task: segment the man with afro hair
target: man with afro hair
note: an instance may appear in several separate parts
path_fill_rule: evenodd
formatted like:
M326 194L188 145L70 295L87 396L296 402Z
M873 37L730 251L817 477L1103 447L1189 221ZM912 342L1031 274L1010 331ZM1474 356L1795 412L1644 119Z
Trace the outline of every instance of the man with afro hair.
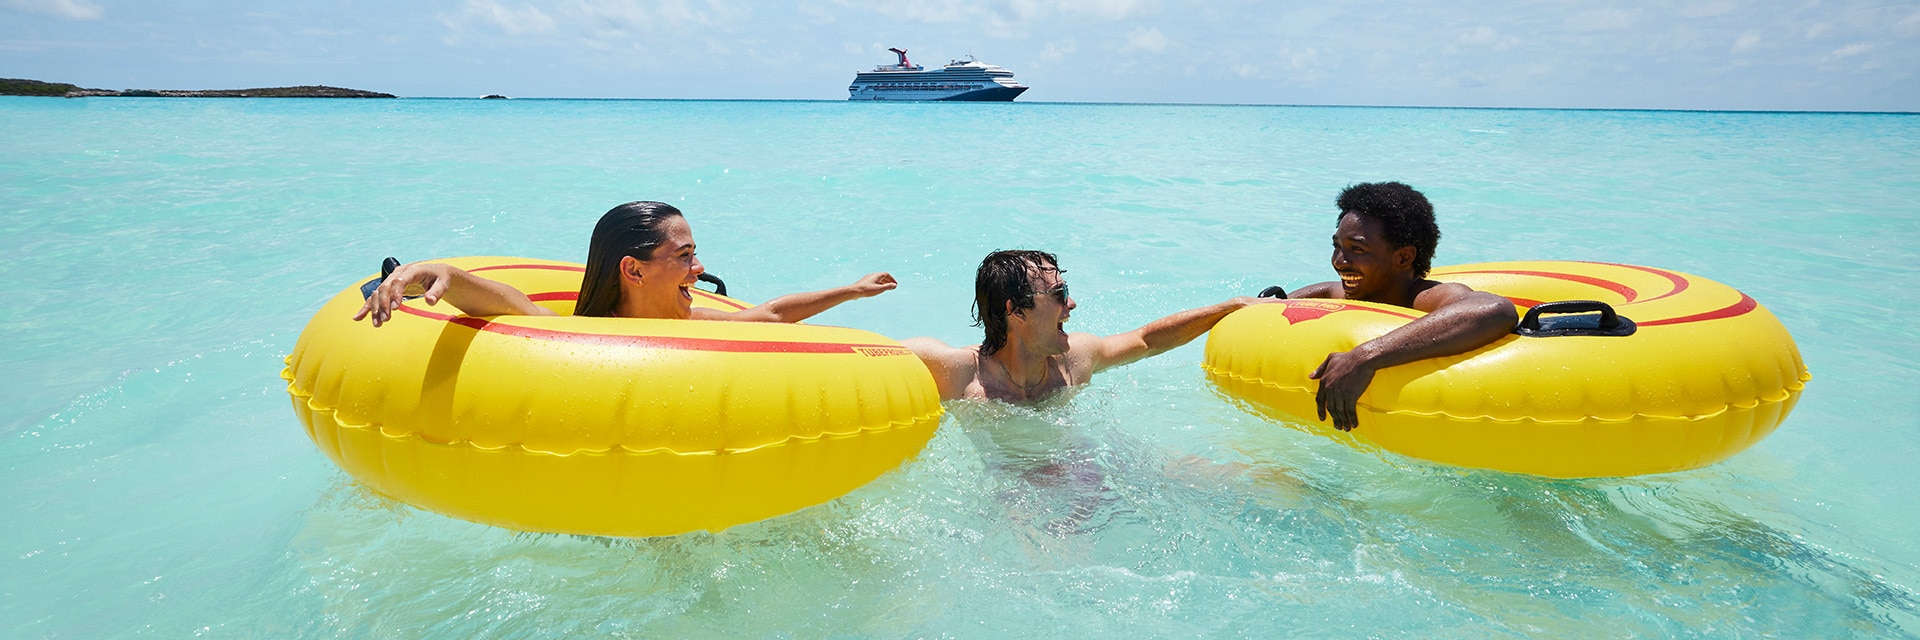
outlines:
M1345 352L1329 354L1310 377L1320 383L1315 397L1320 418L1345 431L1359 427L1356 404L1378 370L1420 360L1463 353L1484 346L1511 332L1517 318L1514 304L1505 298L1459 284L1434 281L1426 277L1440 236L1431 204L1421 193L1400 182L1351 185L1338 196L1339 219L1333 238L1332 265L1340 280L1306 286L1294 292L1291 297L1357 300L1409 307L1426 313L1423 317Z

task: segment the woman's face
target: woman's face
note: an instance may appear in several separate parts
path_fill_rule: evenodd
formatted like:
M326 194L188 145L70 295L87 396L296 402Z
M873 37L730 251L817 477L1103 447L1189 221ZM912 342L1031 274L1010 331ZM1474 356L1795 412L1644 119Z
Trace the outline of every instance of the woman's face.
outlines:
M696 249L690 227L684 217L675 216L662 222L665 241L655 248L650 259L640 260L629 257L622 260L624 295L621 315L631 317L684 319L691 317L691 288L705 268L696 256Z

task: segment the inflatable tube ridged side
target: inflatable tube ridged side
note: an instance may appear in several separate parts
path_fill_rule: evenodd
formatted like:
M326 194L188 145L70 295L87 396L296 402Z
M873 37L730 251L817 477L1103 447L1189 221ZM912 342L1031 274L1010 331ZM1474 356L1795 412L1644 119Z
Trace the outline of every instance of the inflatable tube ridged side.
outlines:
M1380 370L1360 402L1361 426L1352 435L1398 453L1449 464L1558 477L1609 477L1693 469L1723 460L1765 437L1787 416L1810 377L1787 331L1771 313L1740 292L1703 278L1643 267L1572 262L1511 262L1437 268L1432 277L1508 296L1524 307L1552 300L1597 299L1641 324L1634 336L1531 338L1510 335L1473 352ZM1403 325L1421 314L1408 309L1360 302L1300 300L1237 311L1214 328L1206 347L1205 370L1223 391L1287 421L1318 422L1313 400L1317 383L1306 377L1328 353L1345 351Z
M447 515L520 530L622 536L668 535L703 529L714 530L783 514L842 496L916 455L934 433L941 415L937 390L923 365L896 342L866 331L824 326L560 317L512 317L446 320L426 316L455 313L450 307L431 308L416 300L381 329L349 320L362 301L356 286L328 301L301 335L284 373L295 408L314 443L344 470L384 494ZM505 264L558 266L482 273L530 292L554 292L556 311L571 312L570 292L579 286L578 264L498 258L446 260L474 271ZM722 306L732 302L703 294L701 305Z

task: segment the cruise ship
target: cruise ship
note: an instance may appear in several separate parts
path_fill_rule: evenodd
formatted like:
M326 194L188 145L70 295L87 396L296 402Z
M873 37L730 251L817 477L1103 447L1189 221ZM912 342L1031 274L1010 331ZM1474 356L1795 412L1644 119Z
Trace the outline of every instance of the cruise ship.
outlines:
M910 62L904 49L890 48L898 57L898 64L877 66L871 71L858 73L849 88L849 100L934 101L1011 101L1029 88L1014 81L1012 72L999 66L978 62L970 56L965 60L955 60L937 70L929 71Z

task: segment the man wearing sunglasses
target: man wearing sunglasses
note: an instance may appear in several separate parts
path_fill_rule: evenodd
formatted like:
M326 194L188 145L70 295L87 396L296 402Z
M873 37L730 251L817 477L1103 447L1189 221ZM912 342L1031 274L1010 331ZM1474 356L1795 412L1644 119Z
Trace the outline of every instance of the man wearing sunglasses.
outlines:
M1062 389L1087 382L1094 373L1174 349L1202 335L1226 315L1245 306L1272 301L1243 297L1170 315L1132 331L1110 336L1064 332L1064 326L1075 306L1055 256L1041 251L1011 250L993 252L983 260L976 274L975 321L986 332L982 344L957 349L932 338L914 338L903 342L927 364L944 399L992 399L1018 403L1041 400Z

